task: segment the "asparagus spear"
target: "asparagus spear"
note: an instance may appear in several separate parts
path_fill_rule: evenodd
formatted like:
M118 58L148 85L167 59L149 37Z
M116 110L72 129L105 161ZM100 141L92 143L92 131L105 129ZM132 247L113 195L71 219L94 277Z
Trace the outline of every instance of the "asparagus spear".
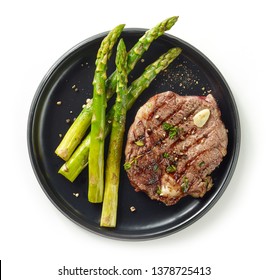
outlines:
M115 227L116 225L117 212L118 198L118 194L120 171L120 167L122 152L123 142L123 138L125 130L125 126L127 109L127 62L127 54L125 45L122 38L118 45L116 57L117 81L117 86L116 91L117 95L116 100L114 107L114 115L112 125L108 154L106 165L105 188L104 195L101 218L100 225L104 227Z
M92 116L92 99L90 99L90 100L84 107L76 119L70 127L64 136L62 140L58 146L55 151L56 154L65 161L69 159L73 152L79 144L84 136L90 124Z
M107 62L111 55L113 47L115 44L125 25L119 25L111 31L109 33L103 40L97 54L96 67L93 82L93 94L92 109L93 111L91 123L91 137L90 148L91 152L89 155L88 161L90 166L89 171L88 198L89 201L95 203L102 202L104 186L104 143L105 137L104 133L105 129L105 116L107 103L106 96L106 89L105 82L107 78L106 74L107 66Z
M148 50L152 42L162 35L163 35L165 31L170 30L173 25L177 22L178 18L178 16L173 16L161 22L151 29L145 32L145 33L132 48L128 53L127 60L127 74L129 74L134 68L136 64L141 58L144 53ZM116 74L117 76L117 71L116 71L107 79L106 83L107 87L107 95L109 99L112 96L115 91L117 81Z
M129 110L140 95L150 84L160 71L166 69L173 60L183 51L179 48L173 48L169 50L169 51L162 55L154 62L148 66L147 66L142 75L138 78L128 87L127 102L127 110ZM89 144L91 140L91 134L89 133L76 150L73 154L70 159L63 164L59 171L59 173L66 177L69 181L73 182L82 171L86 167L88 163L87 159L89 152ZM105 137L109 134L111 127L111 121L113 120L114 108L113 106L106 116Z
M90 100L85 106L74 122L66 133L64 137L57 148L56 147L55 153L64 160L68 160L74 151L81 141L90 125L92 116L92 103ZM132 71L136 64L142 56L144 52L148 49L151 43L160 36L166 31L170 29L176 22L179 17L175 16L169 18L165 20L146 32L133 47L129 52L127 60L128 61L127 72L128 74ZM107 100L110 99L115 91L116 85L116 71L107 79L106 84L107 92L106 90Z

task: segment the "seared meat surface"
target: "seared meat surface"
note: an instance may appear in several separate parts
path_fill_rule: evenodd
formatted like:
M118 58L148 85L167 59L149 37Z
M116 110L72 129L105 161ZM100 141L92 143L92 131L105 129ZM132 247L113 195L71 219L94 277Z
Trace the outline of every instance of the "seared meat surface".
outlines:
M129 129L127 142L125 151L126 161L124 167L128 174L129 180L136 191L143 191L152 199L160 201L168 205L172 205L176 203L184 196L189 195L196 197L203 197L206 192L212 187L212 180L210 175L215 168L220 164L227 152L227 131L221 119L221 114L216 102L212 95L202 96L180 96L173 92L170 91L158 94L149 99L138 111L133 124Z

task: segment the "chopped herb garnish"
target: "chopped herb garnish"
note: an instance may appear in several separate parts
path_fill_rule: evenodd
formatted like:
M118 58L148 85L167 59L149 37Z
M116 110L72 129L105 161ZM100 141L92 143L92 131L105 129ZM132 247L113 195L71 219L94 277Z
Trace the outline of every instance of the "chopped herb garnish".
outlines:
M168 132L169 134L169 138L172 139L176 136L178 135L179 129L179 128L174 126L171 124L164 122L162 126L164 130Z
M183 182L181 186L182 191L184 192L182 193L186 193L188 191L189 187L189 181L187 177L183 177Z
M157 171L159 167L158 166L156 163L153 167L153 171Z
M135 142L136 145L142 147L140 146L144 146L144 142L141 140L139 140Z
M168 131L169 130L174 126L168 123L164 122L162 126L164 130Z
M200 168L201 167L204 166L205 162L203 161L198 164Z
M158 195L161 195L162 191L160 186L158 186L158 188L156 192Z
M130 169L132 164L130 163L132 162L126 162L124 165L124 169L127 170L129 170Z
M132 161L126 162L125 161L124 168L125 170L129 170L134 162L134 164L137 164L138 160L138 158L139 158L143 155L138 155L138 156L131 160Z
M168 167L167 165L166 172L170 173L174 173L176 170L177 169L175 165L169 165Z
M174 127L169 130L169 135L170 139L172 139L176 136L178 135L178 130L179 132L178 128Z
M164 152L163 155L164 158L169 158L169 154L166 152Z

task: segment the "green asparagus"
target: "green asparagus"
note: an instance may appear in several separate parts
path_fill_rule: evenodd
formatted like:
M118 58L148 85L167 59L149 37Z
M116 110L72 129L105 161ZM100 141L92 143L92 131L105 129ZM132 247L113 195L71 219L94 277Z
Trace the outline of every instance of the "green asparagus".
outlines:
M170 30L173 25L177 22L178 18L178 16L173 16L161 22L151 29L145 32L145 33L131 49L128 53L127 60L127 74L129 74L134 68L136 64L141 58L144 53L148 50L152 42L162 35L163 35L165 31ZM117 81L116 74L117 70L107 79L106 83L107 87L107 95L109 99L113 94L115 90Z
M142 75L138 78L128 87L127 102L127 110L129 110L140 95L150 84L152 82L159 72L167 68L172 61L183 51L179 48L173 48L169 50L169 51L162 55L154 62L148 66L147 66ZM88 163L87 158L88 157L91 138L90 132L85 139L81 143L69 160L64 163L58 172L72 182L73 182L82 171L86 167ZM113 119L114 111L114 107L112 107L106 116L105 137L109 134L111 127L111 123Z
M62 140L56 149L55 153L64 160L68 160L75 150L80 143L90 125L92 117L92 100L90 100L84 107L74 122L66 133ZM127 72L128 74L132 71L136 64L142 56L144 52L148 49L151 43L160 36L166 31L170 29L176 22L179 17L175 16L167 19L157 25L153 28L147 31L139 40L128 53L127 64ZM112 96L115 91L116 85L116 70L106 81L106 89L107 100L109 100Z
M92 99L89 100L89 101L84 107L78 116L68 130L64 136L62 140L58 146L55 151L56 154L65 161L69 159L73 152L79 144L84 136L89 127L91 121L92 115Z
M119 25L111 31L109 33L103 40L97 54L96 67L93 82L93 94L92 109L93 111L91 123L91 137L90 148L91 152L88 160L90 168L89 169L88 198L89 201L95 203L102 202L104 186L104 146L105 134L104 136L105 128L105 116L107 104L106 95L106 89L105 82L107 78L106 74L107 66L107 62L111 55L113 47L115 44L125 25Z
M118 194L120 171L120 166L122 153L123 143L123 138L125 130L125 126L127 109L127 62L127 54L125 45L122 38L118 45L116 58L117 80L117 86L116 91L117 95L116 100L114 107L115 108L114 115L111 132L107 161L106 160L105 187L104 195L101 218L100 226L107 227L115 227L116 225L117 212L118 198Z

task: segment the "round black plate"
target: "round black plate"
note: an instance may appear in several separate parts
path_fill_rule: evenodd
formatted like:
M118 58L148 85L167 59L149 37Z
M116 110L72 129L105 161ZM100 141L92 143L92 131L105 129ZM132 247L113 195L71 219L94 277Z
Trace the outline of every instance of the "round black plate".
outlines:
M130 82L139 76L147 65L154 61L171 47L178 46L184 49L182 53L169 67L158 76L136 102L133 107L128 113L127 130L133 121L138 108L152 96L163 91L171 90L183 95L205 95L211 92L216 99L221 110L223 120L229 132L228 153L221 165L213 173L214 187L201 199L186 197L173 206L168 207L156 201L151 201L144 193L136 193L129 183L126 173L122 167L120 184L117 227L113 229L101 228L99 224L101 209L101 205L91 204L87 201L87 167L73 184L57 173L63 161L55 155L54 151L61 139L58 134L64 134L69 126L65 119L73 119L81 111L81 107L87 98L91 97L96 54L101 41L107 33L102 33L84 41L73 48L60 58L44 77L38 88L31 105L28 123L28 146L31 162L36 176L45 193L59 210L74 222L91 231L104 236L121 239L150 239L166 235L182 229L195 221L208 211L220 197L226 188L233 174L238 157L240 144L240 127L238 113L233 96L223 77L217 69L205 56L192 46L178 38L168 35L161 36L150 47L129 77ZM128 49L132 47L146 29L126 29L122 34ZM108 74L114 70L114 53L109 63ZM135 212L130 211L131 206L136 208ZM57 105L57 101L61 101L62 105ZM78 198L73 194L79 193Z

